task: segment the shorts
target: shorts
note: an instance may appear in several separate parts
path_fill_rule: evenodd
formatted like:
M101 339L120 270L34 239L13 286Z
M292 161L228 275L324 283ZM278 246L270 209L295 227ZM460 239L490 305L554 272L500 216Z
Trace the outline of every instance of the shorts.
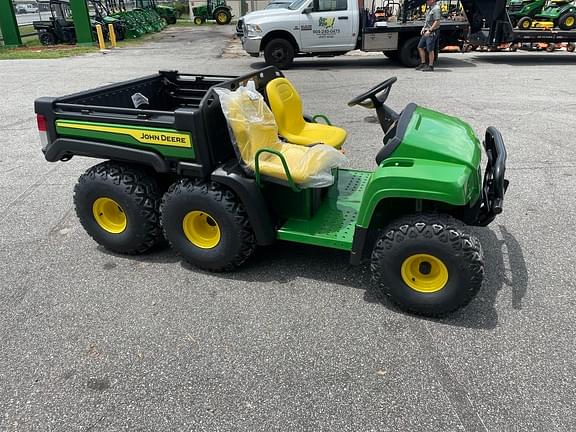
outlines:
M427 37L423 35L420 40L418 46L418 48L425 48L427 52L431 52L435 51L436 43L438 39L438 35L439 35L437 31L434 31L428 36Z

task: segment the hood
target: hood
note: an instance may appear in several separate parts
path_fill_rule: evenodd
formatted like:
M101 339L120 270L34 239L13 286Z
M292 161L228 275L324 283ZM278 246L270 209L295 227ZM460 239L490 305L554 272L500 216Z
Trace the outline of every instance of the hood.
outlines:
M280 8L274 9L263 10L251 12L240 18L245 22L253 23L256 21L260 20L261 18L265 18L275 16L280 16L285 15L288 13L294 13L297 11L284 8Z

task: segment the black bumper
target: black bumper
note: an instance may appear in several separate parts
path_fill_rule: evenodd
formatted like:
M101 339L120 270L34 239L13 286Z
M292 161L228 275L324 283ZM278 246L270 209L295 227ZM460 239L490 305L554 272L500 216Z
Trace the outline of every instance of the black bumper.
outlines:
M499 131L493 127L489 127L486 132L484 146L488 159L483 182L481 202L477 225L482 226L486 226L492 222L498 214L502 213L504 197L509 183L505 178L506 162L507 154L503 139Z

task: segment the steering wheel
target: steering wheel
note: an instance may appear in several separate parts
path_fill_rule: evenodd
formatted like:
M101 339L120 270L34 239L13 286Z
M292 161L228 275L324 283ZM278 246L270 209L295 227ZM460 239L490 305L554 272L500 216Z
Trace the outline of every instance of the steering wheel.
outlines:
M348 102L348 106L353 107L351 106L359 105L369 109L378 108L382 106L388 97L392 86L397 80L397 77L393 77L386 80L364 93L354 98ZM379 96L378 95L379 93L383 93Z

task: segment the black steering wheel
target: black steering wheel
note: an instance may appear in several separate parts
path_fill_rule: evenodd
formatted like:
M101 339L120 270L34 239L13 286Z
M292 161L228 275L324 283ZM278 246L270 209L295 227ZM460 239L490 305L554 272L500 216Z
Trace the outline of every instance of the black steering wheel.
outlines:
M354 98L348 102L348 106L353 107L351 106L359 105L366 108L371 109L378 108L382 106L388 97L392 86L397 80L397 77L393 77L386 80L364 93ZM379 93L382 93L379 97Z

